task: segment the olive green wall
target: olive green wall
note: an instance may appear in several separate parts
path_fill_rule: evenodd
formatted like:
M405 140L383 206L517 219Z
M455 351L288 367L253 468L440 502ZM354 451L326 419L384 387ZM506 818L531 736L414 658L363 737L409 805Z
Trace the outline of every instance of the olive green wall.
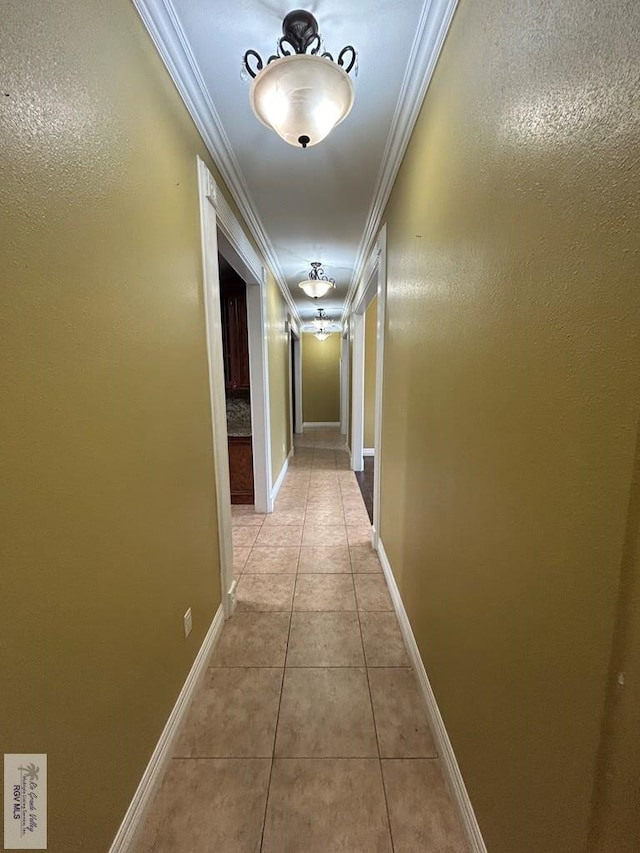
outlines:
M640 7L636 2L461 0L388 206L388 294L384 386L381 535L490 853L584 853L599 754L617 763L626 804L637 758L637 710L622 701L612 748L599 744L605 695L617 674L609 664L619 613L631 610L619 657L640 672L637 632L637 586L621 581L621 569L636 531L627 527L640 394L640 273L638 268L640 115L638 111ZM593 848L617 853L638 843L628 827L639 818L636 798L633 816L621 816L625 841ZM608 823L599 817L592 837ZM610 794L595 787L600 803ZM637 684L620 690L637 696ZM622 747L634 738L626 760Z
M340 377L341 335L332 333L325 341L319 341L312 333L304 333L302 337L302 389L303 419L305 423L316 422L340 422Z
M3 752L47 752L49 759L49 852L107 851L220 602L217 528L202 284L196 157L207 153L130 0L91 0L9 0L2 5L0 139L3 167L0 188L2 363L3 555L0 745ZM189 605L193 611L193 633L185 641L182 617Z
M374 448L375 442L375 406L376 384L376 360L377 338L377 297L374 298L365 311L364 381L364 448Z
M289 370L290 347L289 335L285 327L288 315L286 303L274 278L269 273L267 283L267 321L269 376L271 444L273 483L277 479L291 448L290 421L290 402L291 394Z
M640 433L636 445L636 455L623 553L616 622L607 689L607 698L602 725L588 849L590 853L635 853L640 837L640 679Z

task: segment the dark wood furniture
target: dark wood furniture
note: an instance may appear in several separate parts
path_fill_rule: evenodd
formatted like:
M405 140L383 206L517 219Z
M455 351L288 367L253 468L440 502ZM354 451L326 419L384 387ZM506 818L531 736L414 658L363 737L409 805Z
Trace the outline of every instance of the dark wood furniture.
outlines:
M226 280L222 280L220 285L224 368L226 390L232 391L250 389L248 334L246 296L246 286L242 283Z
M254 487L252 453L252 436L228 436L231 502L233 504L254 504Z

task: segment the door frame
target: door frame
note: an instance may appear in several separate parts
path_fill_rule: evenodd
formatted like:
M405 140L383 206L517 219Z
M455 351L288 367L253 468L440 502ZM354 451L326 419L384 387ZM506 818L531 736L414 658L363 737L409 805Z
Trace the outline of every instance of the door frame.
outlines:
M365 312L373 297L377 295L376 342L376 363L374 449L375 457L372 538L373 547L377 549L380 531L381 474L382 458L382 425L384 350L387 290L386 224L383 224L365 266L361 282L354 296L352 313L350 319L350 335L353 355L351 449L351 465L353 471L362 471L364 467L363 451L364 437L364 424Z
M342 333L341 358L341 413L340 432L348 440L349 428L349 351L350 353L348 329Z
M290 331L290 348L293 347L293 374L291 374L291 358L290 365L289 387L295 389L295 407L290 405L291 423L291 448L295 447L293 438L294 434L301 434L303 430L302 397L302 358L301 331L291 318L289 327Z
M197 166L203 272L204 305L211 407L220 564L221 596L225 617L231 616L235 605L235 581L233 575L233 553L225 390L223 360L218 252L220 252L246 282L247 302L255 505L258 512L271 512L273 508L271 498L272 480L271 469L270 410L268 374L268 353L266 335L266 273L260 260L205 163L197 156Z

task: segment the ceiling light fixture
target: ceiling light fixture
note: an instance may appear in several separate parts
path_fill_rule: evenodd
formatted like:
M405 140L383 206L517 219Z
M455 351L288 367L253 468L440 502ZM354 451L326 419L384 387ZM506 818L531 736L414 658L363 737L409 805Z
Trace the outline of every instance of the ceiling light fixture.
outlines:
M320 262L312 262L310 271L306 280L299 282L298 286L310 297L316 299L324 296L330 289L335 288L335 279L329 277L325 275Z
M332 334L329 332L324 331L320 331L315 333L315 337L320 341L322 342L326 340Z
M250 104L257 118L289 144L305 148L313 146L323 140L350 112L354 99L354 87L348 74L354 68L357 75L357 53L351 45L344 47L336 60L324 48L315 17L306 10L294 10L285 16L282 27L283 35L277 42L277 53L269 57L265 66L259 52L249 49L243 56L243 74L253 77L250 93Z
M331 321L326 315L324 309L320 308L317 311L317 315L313 318L312 322L315 327L320 331L325 331L327 326L329 325Z

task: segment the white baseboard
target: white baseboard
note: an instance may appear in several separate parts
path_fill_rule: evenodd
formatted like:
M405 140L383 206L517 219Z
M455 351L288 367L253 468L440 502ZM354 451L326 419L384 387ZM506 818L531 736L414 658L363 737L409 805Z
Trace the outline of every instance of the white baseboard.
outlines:
M334 422L303 422L303 428L308 428L339 427L341 422L338 421Z
M136 835L141 826L146 811L161 780L163 772L170 757L176 735L188 708L194 691L218 639L224 623L223 609L221 604L215 615L180 693L150 759L120 827L110 848L109 853L127 853L132 850Z
M409 656L416 673L420 690L426 705L433 735L442 764L444 773L448 781L452 796L467 835L472 853L488 853L450 741L431 686L403 603L382 541L378 538L378 553Z
M288 470L289 460L293 454L294 450L292 448L284 462L279 475L273 486L271 491L269 512L272 512L275 499L283 483Z
M373 448L364 448L362 452L363 456L366 457L374 457L375 455L375 449Z

